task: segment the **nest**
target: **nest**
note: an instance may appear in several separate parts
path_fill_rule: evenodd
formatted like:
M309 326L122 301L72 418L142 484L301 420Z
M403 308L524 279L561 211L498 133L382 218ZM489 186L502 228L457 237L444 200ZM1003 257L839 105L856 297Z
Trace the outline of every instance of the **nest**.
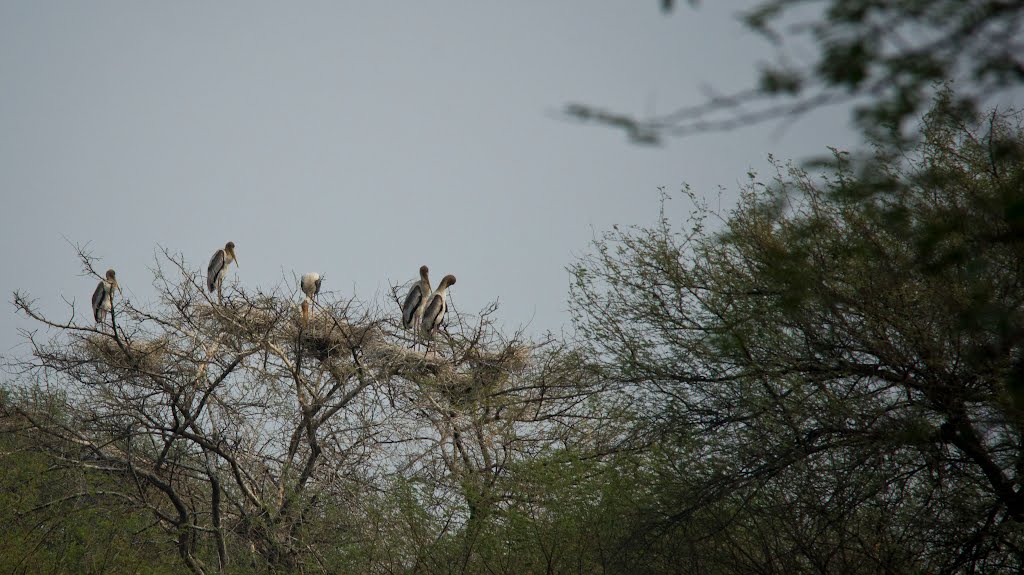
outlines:
M529 346L521 344L510 344L499 352L481 352L475 348L466 353L466 360L472 370L486 372L494 372L499 371L505 374L525 369L529 363L531 350Z
M239 332L264 334L270 332L287 314L273 298L266 297L237 305L227 302L220 305L201 305L196 308L196 314L201 321L214 323L218 325L219 329L233 333Z
M418 381L425 378L444 379L450 379L454 373L454 367L442 357L434 352L426 352L391 343L380 342L379 344L371 347L367 350L367 356L378 368L380 377L384 379L397 375L413 381Z
M382 344L381 332L376 325L353 325L326 314L314 314L306 323L300 316L286 328L286 336L297 340L305 353L312 355L321 361L325 361L345 355L350 355L353 349L370 349Z
M84 346L89 355L105 366L118 369L161 372L167 355L168 342L164 337L151 340L136 339L130 342L122 341L123 349L112 337L103 335L91 335L83 338Z
M431 384L434 389L442 393L452 405L461 405L480 400L505 389L512 374L520 372L528 366L530 355L530 347L523 345L509 345L499 352L484 352L474 349L467 352L460 367L456 370L445 364L439 368Z

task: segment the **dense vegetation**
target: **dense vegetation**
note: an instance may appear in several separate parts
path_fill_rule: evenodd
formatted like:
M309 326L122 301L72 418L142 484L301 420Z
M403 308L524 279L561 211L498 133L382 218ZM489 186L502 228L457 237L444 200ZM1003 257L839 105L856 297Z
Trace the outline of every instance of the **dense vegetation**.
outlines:
M16 294L15 304L52 336L30 335L31 357L14 358L0 400L1 514L0 573L1006 573L1024 570L1024 141L1020 114L995 112L980 122L964 120L946 93L923 120L921 141L904 154L880 154L870 167L850 167L839 152L831 172L812 175L782 164L768 181L752 174L738 205L728 213L710 212L692 192L667 197L655 227L610 230L572 268L573 339L533 341L495 329L489 308L476 316L455 313L429 352L411 348L391 302L327 301L303 324L286 290L262 293L231 287L222 306L210 301L196 272L172 253L155 270L162 298L147 308L119 299L106 326L44 318L25 294ZM679 198L693 203L683 223L670 216Z

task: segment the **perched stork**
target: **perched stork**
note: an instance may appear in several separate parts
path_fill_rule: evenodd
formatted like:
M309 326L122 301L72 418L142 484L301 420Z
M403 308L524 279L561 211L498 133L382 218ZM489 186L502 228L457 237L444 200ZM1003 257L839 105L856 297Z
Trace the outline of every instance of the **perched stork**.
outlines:
M456 279L454 275L446 275L441 281L437 289L430 297L423 313L421 324L421 331L430 338L435 334L443 322L447 310L446 295L447 288L456 283Z
M428 300L431 294L431 287L429 277L429 271L428 266L424 265L419 268L420 279L410 289L402 307L402 319L403 327L407 329L412 329L414 334L418 332L420 323Z
M314 301L319 293L322 283L322 278L320 274L314 272L305 274L301 277L300 286L306 297L302 305L303 322L308 322L309 318L309 311L310 303Z
M228 241L224 248L216 251L211 258L208 268L207 286L211 294L215 289L218 294L218 302L222 302L222 294L221 287L227 272L227 266L233 261L237 267L239 264L234 250L235 246L234 242Z
M124 294L117 281L114 269L108 269L105 275L105 279L101 280L94 291L92 298L92 306L96 323L100 324L104 322L107 312L112 310L112 296L115 289Z

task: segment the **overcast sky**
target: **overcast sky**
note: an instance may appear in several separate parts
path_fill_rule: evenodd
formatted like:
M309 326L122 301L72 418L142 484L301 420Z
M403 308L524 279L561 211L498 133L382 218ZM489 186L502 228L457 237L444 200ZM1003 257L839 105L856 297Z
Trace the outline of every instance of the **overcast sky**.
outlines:
M509 330L528 323L531 334L568 327L566 267L587 250L593 235L614 225L652 225L657 217L659 187L677 191L685 181L698 193L730 206L749 168L765 171L766 157L799 158L859 142L842 109L819 111L781 132L771 125L675 140L660 148L632 146L620 131L568 123L553 116L566 102L582 102L622 112L655 113L698 102L705 85L725 91L745 87L769 47L735 22L741 3L707 2L662 14L658 0L529 2L135 2L0 0L0 255L0 288L7 302L0 316L0 354L22 354L16 329L32 325L14 314L10 293L19 288L36 297L42 310L65 320L61 296L77 301L79 317L86 316L95 279L82 277L74 252L65 240L89 245L105 267L114 267L127 295L139 306L155 298L150 269L158 245L182 253L197 270L228 240L236 242L241 268L230 273L248 287L271 288L287 276L316 270L326 275L324 287L340 296L383 297L389 284L412 280L420 264L430 265L435 284L447 272L459 276L450 294L461 311L474 311L499 298L501 320Z

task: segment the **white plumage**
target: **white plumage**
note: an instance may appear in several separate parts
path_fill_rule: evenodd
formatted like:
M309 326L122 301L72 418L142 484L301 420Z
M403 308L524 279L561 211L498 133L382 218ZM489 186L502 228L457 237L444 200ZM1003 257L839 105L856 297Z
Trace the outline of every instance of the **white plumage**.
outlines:
M320 274L314 272L305 274L301 277L300 284L301 289L309 299L313 299L319 292L321 287L322 281Z
M310 304L316 297L320 291L323 279L319 273L312 272L302 275L300 282L300 287L306 297L302 305L302 313L304 322L309 320L309 310Z

